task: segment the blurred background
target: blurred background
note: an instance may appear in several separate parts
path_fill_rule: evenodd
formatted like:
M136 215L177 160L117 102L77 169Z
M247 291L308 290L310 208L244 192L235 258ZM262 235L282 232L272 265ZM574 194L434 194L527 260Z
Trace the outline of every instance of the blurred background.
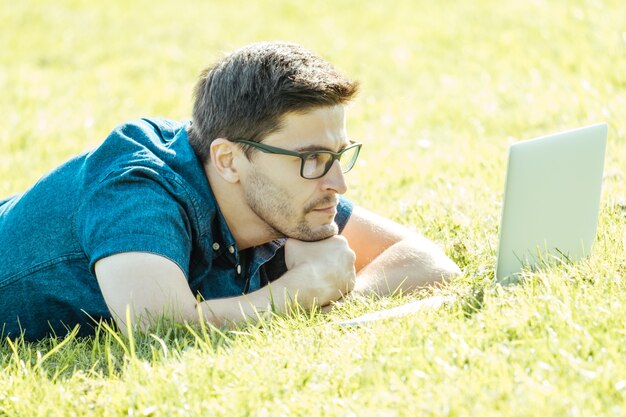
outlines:
M439 1L403 0L386 2L347 0L184 1L112 0L105 2L69 0L1 0L0 65L0 199L25 189L47 171L72 156L99 144L116 124L139 117L159 116L177 119L190 118L193 87L200 71L220 56L252 41L283 40L298 42L322 55L348 76L361 82L361 94L349 110L348 130L351 137L365 144L358 167L349 174L349 197L363 205L401 221L444 243L459 258L470 240L477 255L490 252L495 241L508 144L512 142L596 122L610 123L603 205L626 208L624 179L626 162L626 3L620 0Z

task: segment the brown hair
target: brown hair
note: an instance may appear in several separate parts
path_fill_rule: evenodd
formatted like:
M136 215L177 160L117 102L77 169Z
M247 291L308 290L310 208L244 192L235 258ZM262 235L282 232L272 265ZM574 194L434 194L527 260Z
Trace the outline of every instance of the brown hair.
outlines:
M194 91L193 120L189 130L190 143L198 156L203 162L208 161L211 142L217 138L235 139L240 138L257 141L279 129L282 117L287 113L308 111L315 107L345 104L353 98L358 89L358 83L350 80L335 70L331 64L303 47L296 44L277 42L265 42L248 45L226 56L202 72Z

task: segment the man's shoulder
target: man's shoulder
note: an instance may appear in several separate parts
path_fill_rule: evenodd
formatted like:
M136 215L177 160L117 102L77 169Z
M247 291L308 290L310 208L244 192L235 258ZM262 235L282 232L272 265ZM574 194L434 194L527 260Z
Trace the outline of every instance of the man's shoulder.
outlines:
M172 137L179 133L181 130L186 128L190 121L182 121L156 117L146 117L132 120L121 123L115 127L111 133L111 135L121 135L131 137L138 136L136 135L145 136L156 135L163 139Z
M148 191L156 198L172 197L190 215L203 217L208 207L216 205L202 166L188 142L186 131L189 122L160 118L142 118L129 121L118 125L99 147L93 150L85 161L83 177L90 196L97 193L110 194L121 194L115 190L130 188ZM129 191L129 195L123 198L143 200L147 197L141 192L133 193Z
M116 126L99 146L91 151L91 159L102 168L108 170L117 166L125 169L127 164L154 165L155 168L164 167L176 168L176 163L182 158L193 159L194 156L187 139L186 130L189 122L160 118L141 118L121 123Z

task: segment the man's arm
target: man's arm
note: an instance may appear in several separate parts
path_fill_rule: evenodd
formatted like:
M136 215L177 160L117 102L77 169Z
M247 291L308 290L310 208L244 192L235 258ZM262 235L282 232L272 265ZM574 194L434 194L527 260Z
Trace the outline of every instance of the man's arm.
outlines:
M374 292L380 295L386 295L400 289L404 292L410 292L461 274L459 267L433 242L397 223L356 206L342 233L356 254L357 281L352 294L366 294Z
M273 307L277 312L284 312L293 301L306 309L314 305L327 305L351 291L355 283L354 254L344 237L336 236L319 242L301 242L289 239L285 248L285 260L289 270L269 285L249 294L221 299L211 299L198 303L188 284L183 272L173 261L155 254L140 252L129 252L113 255L97 261L95 265L96 277L107 306L120 329L127 330L126 311L130 313L131 322L141 329L146 329L156 320L164 316L173 318L177 322L198 322L201 318L218 326L238 323L255 317L259 311L266 311Z

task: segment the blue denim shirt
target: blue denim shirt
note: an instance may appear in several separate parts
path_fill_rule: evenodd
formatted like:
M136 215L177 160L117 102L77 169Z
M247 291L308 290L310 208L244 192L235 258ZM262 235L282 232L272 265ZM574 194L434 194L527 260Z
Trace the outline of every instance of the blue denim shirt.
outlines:
M256 290L286 272L283 238L246 251L245 264L210 187L201 163L190 146L186 130L189 122L177 122L161 119L142 119L118 126L100 146L67 162L41 179L27 191L0 202L0 333L14 337L23 331L27 339L34 340L53 334L61 336L79 323L81 336L91 334L96 321L111 318L94 274L94 264L100 259L117 253L137 251L154 253L174 261L185 274L193 293L207 299L234 296ZM352 204L342 196L335 219L341 231L352 212Z

